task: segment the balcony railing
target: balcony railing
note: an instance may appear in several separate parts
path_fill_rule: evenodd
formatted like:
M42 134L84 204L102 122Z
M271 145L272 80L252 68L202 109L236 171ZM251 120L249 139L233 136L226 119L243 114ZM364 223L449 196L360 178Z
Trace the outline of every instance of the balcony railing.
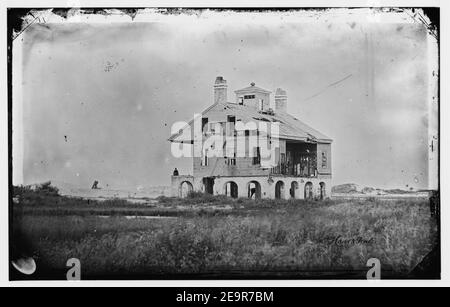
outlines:
M312 165L291 164L285 163L279 163L279 164L271 169L271 174L278 175L283 175L301 177L317 177L317 167Z

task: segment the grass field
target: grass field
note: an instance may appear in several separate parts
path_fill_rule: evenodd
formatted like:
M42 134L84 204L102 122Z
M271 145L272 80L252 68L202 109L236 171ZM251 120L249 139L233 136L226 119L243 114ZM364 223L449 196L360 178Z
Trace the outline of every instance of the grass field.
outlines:
M368 269L365 264L369 258L378 258L381 262L383 275L404 278L433 248L437 234L434 220L430 218L428 199L386 200L371 199L350 201L346 200L309 201L295 200L285 201L236 199L199 195L184 199L162 197L147 204L132 204L122 200L99 202L58 196L56 191L35 191L16 189L15 194L16 199L13 209L13 243L15 249L33 255L39 265L49 271L64 272L67 259L75 257L81 260L82 278L138 276L164 278L186 274L200 277L217 276L247 276L309 278L306 271L323 272L354 272L354 278L364 278Z

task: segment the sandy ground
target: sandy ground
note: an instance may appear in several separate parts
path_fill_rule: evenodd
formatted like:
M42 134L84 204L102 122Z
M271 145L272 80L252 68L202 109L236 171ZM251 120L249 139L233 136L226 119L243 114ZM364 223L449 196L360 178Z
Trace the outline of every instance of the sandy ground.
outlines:
M370 197L374 197L380 199L401 199L422 198L428 198L430 193L426 192L414 192L416 193L394 194L390 194L388 193L380 195L375 194L353 193L334 193L332 194L332 198L341 199L364 199Z
M114 189L104 188L94 189L79 187L71 184L60 182L52 182L52 184L58 188L61 195L66 196L79 197L89 199L102 200L115 198L124 199L128 200L132 202L148 202L150 198L151 200L163 195L166 196L170 196L170 187L166 187L166 186L130 189Z
M68 196L86 198L86 199L103 200L115 198L124 199L136 203L156 203L155 199L160 196L170 196L170 187L166 186L140 188L118 189L111 189L105 188L93 189L81 187L66 183L60 182L52 182L52 184L58 188L61 195ZM428 192L415 192L417 193L393 194L385 193L380 195L373 193L333 193L331 198L342 199L364 199L370 197L374 197L384 199L399 199L422 198L428 198L429 196Z

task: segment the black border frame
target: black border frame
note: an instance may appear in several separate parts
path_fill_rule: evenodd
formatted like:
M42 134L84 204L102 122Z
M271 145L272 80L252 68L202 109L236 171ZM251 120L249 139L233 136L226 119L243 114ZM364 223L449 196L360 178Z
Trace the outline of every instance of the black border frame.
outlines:
M211 10L216 11L261 12L300 10L313 10L320 11L343 8L352 9L360 9L364 8L375 9L422 9L432 22L428 27L437 32L438 55L437 91L438 107L438 140L441 141L440 108L441 104L440 95L440 7L395 7L387 6L385 7L181 7L175 8L153 7L124 8L110 7L99 8L93 7L85 7L79 8L88 13L105 13L105 10L116 9L132 15L139 10L149 8L160 10L169 14L179 14L189 11ZM82 280L211 280L222 279L243 280L254 279L269 280L278 279L287 280L365 280L365 270L363 275L354 275L363 271L351 271L304 271L305 276L299 276L298 272L274 272L269 275L250 274L244 275L240 272L233 274L224 272L202 276L194 274L161 276L147 275L122 276L112 275L96 275ZM54 13L63 14L72 8L66 7L57 7L19 8L7 7L7 79L8 85L7 89L8 99L7 105L8 115L8 216L9 223L8 236L8 249L9 259L11 259L12 251L11 245L12 239L13 212L12 157L12 107L13 103L12 96L12 65L13 59L12 54L13 31L22 27L21 18L27 15L33 10L43 10L52 9ZM440 187L440 155L441 151L439 142L438 153L438 190L430 192L430 209L433 205L437 212L436 219L438 227L438 239L435 247L437 254L432 256L436 262L436 268L431 272L421 272L400 278L405 280L410 279L440 279L442 255L441 246ZM9 280L65 280L65 271L46 274L40 278L28 278L23 275L19 276L9 264ZM385 280L399 279L395 276L381 277Z

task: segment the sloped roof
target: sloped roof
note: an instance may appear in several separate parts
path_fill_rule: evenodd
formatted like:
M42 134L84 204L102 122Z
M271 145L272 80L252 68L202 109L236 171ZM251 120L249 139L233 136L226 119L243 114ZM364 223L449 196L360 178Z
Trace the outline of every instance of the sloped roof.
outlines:
M203 116L207 116L208 112L212 111L217 112L223 112L227 115L235 115L237 120L241 120L245 123L252 121L277 122L279 123L279 134L280 139L307 141L323 143L331 143L332 139L309 126L291 115L284 112L276 112L272 115L259 112L254 108L234 103L218 103L211 106L201 113ZM169 141L178 142L191 142L193 136L185 136L181 133L172 135L169 139ZM191 120L183 130L193 125L193 120ZM193 135L193 129L191 129Z
M254 83L251 84L251 85L242 89L236 90L235 93L248 92L257 92L268 93L272 93L269 91L254 85Z

